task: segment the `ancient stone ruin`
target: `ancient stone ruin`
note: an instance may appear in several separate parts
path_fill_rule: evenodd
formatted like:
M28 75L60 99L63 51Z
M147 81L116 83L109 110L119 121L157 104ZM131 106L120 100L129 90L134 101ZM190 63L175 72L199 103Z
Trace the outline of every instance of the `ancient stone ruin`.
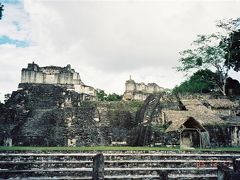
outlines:
M225 146L240 146L240 111L239 106L240 98L236 96L230 98L208 95L184 96L179 97L163 91L164 89L154 84L146 85L136 83L131 79L126 82L126 91L123 98L128 101L105 102L97 101L94 88L89 89L81 80L79 74L72 69L69 65L65 67L48 66L44 67L40 67L34 63L30 63L27 68L22 69L22 79L18 90L13 92L8 101L4 104L0 104L0 145L9 146L15 145L36 146L82 146L105 145L120 145L143 146L147 145L164 146L179 146L182 148L203 148Z
M126 81L125 86L125 91L123 95L123 100L137 100L144 101L147 97L148 96L152 94L160 93L164 91L164 88L163 88L159 86L155 83L150 83L146 84L142 82L141 83L137 83L133 80L132 79L130 75L130 79Z
M81 79L79 73L75 72L75 70L71 68L70 64L65 67L52 66L40 67L36 64L33 62L34 63L29 63L27 68L23 68L22 70L21 77L21 83L18 88L22 88L23 84L53 84L55 85L67 87L68 90L71 90L80 93L88 95L93 101L95 97L96 99L96 90L92 87L84 84Z
M81 80L79 74L72 69L69 65L65 67L48 66L44 67L40 67L34 63L30 63L27 68L23 68L21 82L17 91L13 91L11 96L5 104L0 104L0 144L6 146L19 145L32 146L78 146L107 145L117 142L126 142L128 132L133 126L135 107L131 108L128 103L120 103L96 102L96 90L90 86L86 86Z
M216 99L215 97L203 96L187 99L190 97L182 97L180 102L178 98L171 95L157 94L159 95L150 95L145 101L143 106L138 111L136 115L137 125L134 129L132 134L138 134L137 136L133 136L130 142L133 145L148 145L152 144L161 145L176 146L180 145L181 148L204 148L224 146L239 146L239 131L240 133L239 124L240 117L236 114L239 109L238 101L234 102L228 99ZM214 105L215 109L214 109L206 104L213 104L213 102L218 103Z

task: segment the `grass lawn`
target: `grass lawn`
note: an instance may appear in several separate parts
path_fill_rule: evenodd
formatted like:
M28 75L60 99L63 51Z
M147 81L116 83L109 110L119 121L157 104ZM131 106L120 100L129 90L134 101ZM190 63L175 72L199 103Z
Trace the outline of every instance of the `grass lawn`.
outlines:
M164 147L140 147L120 146L104 146L80 147L38 147L22 146L18 146L8 147L0 146L0 151L209 151L209 152L214 151L221 151L219 152L225 151L229 151L240 152L240 147L224 147L220 148L202 149L181 150L179 148L179 147L172 148Z
M123 151L127 150L132 151L139 150L143 151L160 150L164 151L165 150L179 150L179 148L175 148L159 147L139 147L121 146L91 146L85 147L87 146L77 147L42 147L18 146L8 147L0 146L0 150L20 150L40 151L112 151L110 150L117 151Z

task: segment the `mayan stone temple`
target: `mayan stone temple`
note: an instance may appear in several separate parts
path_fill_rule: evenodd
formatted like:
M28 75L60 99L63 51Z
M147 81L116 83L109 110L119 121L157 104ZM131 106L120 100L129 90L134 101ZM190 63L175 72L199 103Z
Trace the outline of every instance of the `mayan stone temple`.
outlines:
M149 95L154 94L160 93L164 91L164 88L159 86L155 83L150 83L146 84L142 82L141 83L137 83L130 77L130 79L126 81L125 86L125 91L123 95L123 100L137 100L144 101Z
M34 62L28 64L27 68L23 68L21 74L21 83L19 84L19 88L20 88L27 84L51 84L59 86L66 87L70 90L80 93L88 95L93 99L96 97L96 91L93 87L85 85L82 81L79 74L74 69L73 70L69 64L65 67L52 66L40 67L36 64Z

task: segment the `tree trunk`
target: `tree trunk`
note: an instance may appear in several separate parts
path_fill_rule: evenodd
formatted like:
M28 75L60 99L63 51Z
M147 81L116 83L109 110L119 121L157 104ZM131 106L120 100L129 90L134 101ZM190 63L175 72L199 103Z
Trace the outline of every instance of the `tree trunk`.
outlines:
M226 90L226 80L224 80L223 89L222 94L223 92L224 97L225 96L227 95Z

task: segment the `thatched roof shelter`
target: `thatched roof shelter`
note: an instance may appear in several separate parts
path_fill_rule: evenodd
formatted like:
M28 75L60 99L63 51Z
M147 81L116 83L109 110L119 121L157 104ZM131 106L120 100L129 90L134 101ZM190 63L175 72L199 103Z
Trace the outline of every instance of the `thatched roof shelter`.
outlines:
M212 108L219 109L229 109L236 108L238 105L231 101L232 100L226 99L207 99L206 101Z
M182 121L182 119L186 119L188 117L192 117L203 125L208 124L219 124L224 123L223 120L212 111L205 106L198 100L183 100L182 102L185 106L187 110L186 111L168 110L164 110L163 112L165 116L166 122L172 122L173 124L177 123L181 123L177 121Z
M169 132L174 131L183 130L187 128L193 128L197 129L201 131L205 131L205 129L200 122L195 119L192 117L185 117L173 122L172 123L167 129L165 132Z

